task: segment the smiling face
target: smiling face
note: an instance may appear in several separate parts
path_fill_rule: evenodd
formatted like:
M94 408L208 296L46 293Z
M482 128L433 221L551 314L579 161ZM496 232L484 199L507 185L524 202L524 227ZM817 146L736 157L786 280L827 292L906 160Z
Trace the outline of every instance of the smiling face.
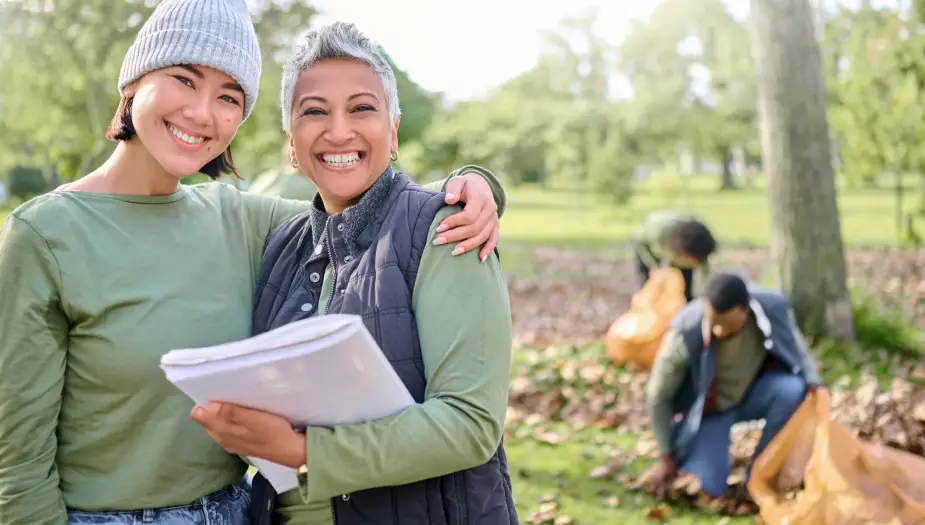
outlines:
M292 125L290 144L300 167L316 185L328 213L338 213L357 202L387 168L391 153L397 150L398 118L393 122L390 116L382 83L377 73L364 63L340 59L329 59L315 63L301 73L296 83L291 111Z
M150 72L123 90L123 95L132 99L132 122L139 140L154 159L169 173L178 177L193 175L228 148L243 118L244 95L239 85L227 74L218 70L202 66L174 66Z

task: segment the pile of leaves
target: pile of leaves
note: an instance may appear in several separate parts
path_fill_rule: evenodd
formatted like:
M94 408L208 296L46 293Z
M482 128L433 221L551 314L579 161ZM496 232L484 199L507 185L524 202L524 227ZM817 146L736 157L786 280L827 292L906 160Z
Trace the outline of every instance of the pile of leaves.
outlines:
M577 428L593 425L602 428L620 427L623 431L636 432L646 429L647 421L644 406L644 390L646 379L645 374L632 374L612 366L601 351L581 356L577 347L549 347L542 350L532 350L522 349L518 357L524 360L510 386L509 405L514 411L511 415L517 423L522 414L529 414L550 421L564 421Z
M863 440L874 443L880 443L925 457L925 388L917 386L902 378L894 378L888 388L880 389L873 378L864 378L858 388L840 388L839 384L832 389L833 419L851 430ZM914 374L922 373L917 370Z

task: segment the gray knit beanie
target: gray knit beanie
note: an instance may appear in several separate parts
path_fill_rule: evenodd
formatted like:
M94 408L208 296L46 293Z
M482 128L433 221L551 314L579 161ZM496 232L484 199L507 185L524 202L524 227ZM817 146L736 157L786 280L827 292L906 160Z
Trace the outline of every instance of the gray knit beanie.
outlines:
M261 71L261 56L255 30L244 0L162 0L144 24L126 55L121 69L118 86L120 91L127 85L149 72L162 68L184 64L208 66L224 72L233 78L243 89L245 96L243 118L247 118L256 101Z

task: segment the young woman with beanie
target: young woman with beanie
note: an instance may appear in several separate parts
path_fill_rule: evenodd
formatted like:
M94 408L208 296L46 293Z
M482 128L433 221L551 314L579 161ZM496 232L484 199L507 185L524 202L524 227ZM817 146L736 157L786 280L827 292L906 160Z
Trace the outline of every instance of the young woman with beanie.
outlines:
M61 190L35 198L12 212L0 232L0 523L20 525L110 525L140 523L159 525L244 525L250 490L244 479L246 463L218 446L189 416L194 403L166 380L158 366L160 355L174 348L213 345L250 336L255 282L266 237L280 222L308 210L310 203L244 194L223 183L182 186L179 178L201 172L211 176L234 171L229 144L254 105L261 68L259 46L244 0L163 0L143 26L125 58L119 80L122 102L107 135L119 143L105 164ZM470 203L492 199L480 173L452 179L449 190L469 197ZM473 219L468 209L443 236L483 237L482 225L494 230L498 220Z

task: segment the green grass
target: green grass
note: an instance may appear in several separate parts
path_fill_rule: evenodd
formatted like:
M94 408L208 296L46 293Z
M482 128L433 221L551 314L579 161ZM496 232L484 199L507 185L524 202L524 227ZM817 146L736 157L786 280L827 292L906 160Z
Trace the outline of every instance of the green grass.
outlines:
M652 210L668 208L694 213L705 220L724 243L764 246L769 242L770 219L767 195L763 186L723 192L716 191L716 176L695 176L684 179L676 176L662 178L641 186L628 205L615 206L593 193L564 189L547 189L536 186L508 187L508 208L502 220L503 243L518 243L579 246L601 246L626 240L643 217ZM848 245L891 245L897 242L894 198L892 189L840 189L839 206L843 236ZM909 190L905 202L905 211L912 211L917 203L917 190ZM925 219L918 219L918 230L925 230Z
M553 500L558 504L557 513L571 518L576 525L615 523L630 525L653 523L646 518L646 509L660 505L652 497L631 491L615 478L590 479L589 474L594 468L605 464L613 451L633 447L636 441L633 437L610 431L588 429L576 432L559 423L548 429L561 434L570 433L569 440L561 444L551 445L529 438L513 437L504 444L510 467L515 501L521 523L532 523L528 518L531 513L537 511L543 502ZM711 514L692 508L673 507L668 522L680 524L712 524L722 520L722 516ZM629 474L638 474L648 463L635 462L624 471ZM733 518L723 522L732 525L754 523L752 518Z

